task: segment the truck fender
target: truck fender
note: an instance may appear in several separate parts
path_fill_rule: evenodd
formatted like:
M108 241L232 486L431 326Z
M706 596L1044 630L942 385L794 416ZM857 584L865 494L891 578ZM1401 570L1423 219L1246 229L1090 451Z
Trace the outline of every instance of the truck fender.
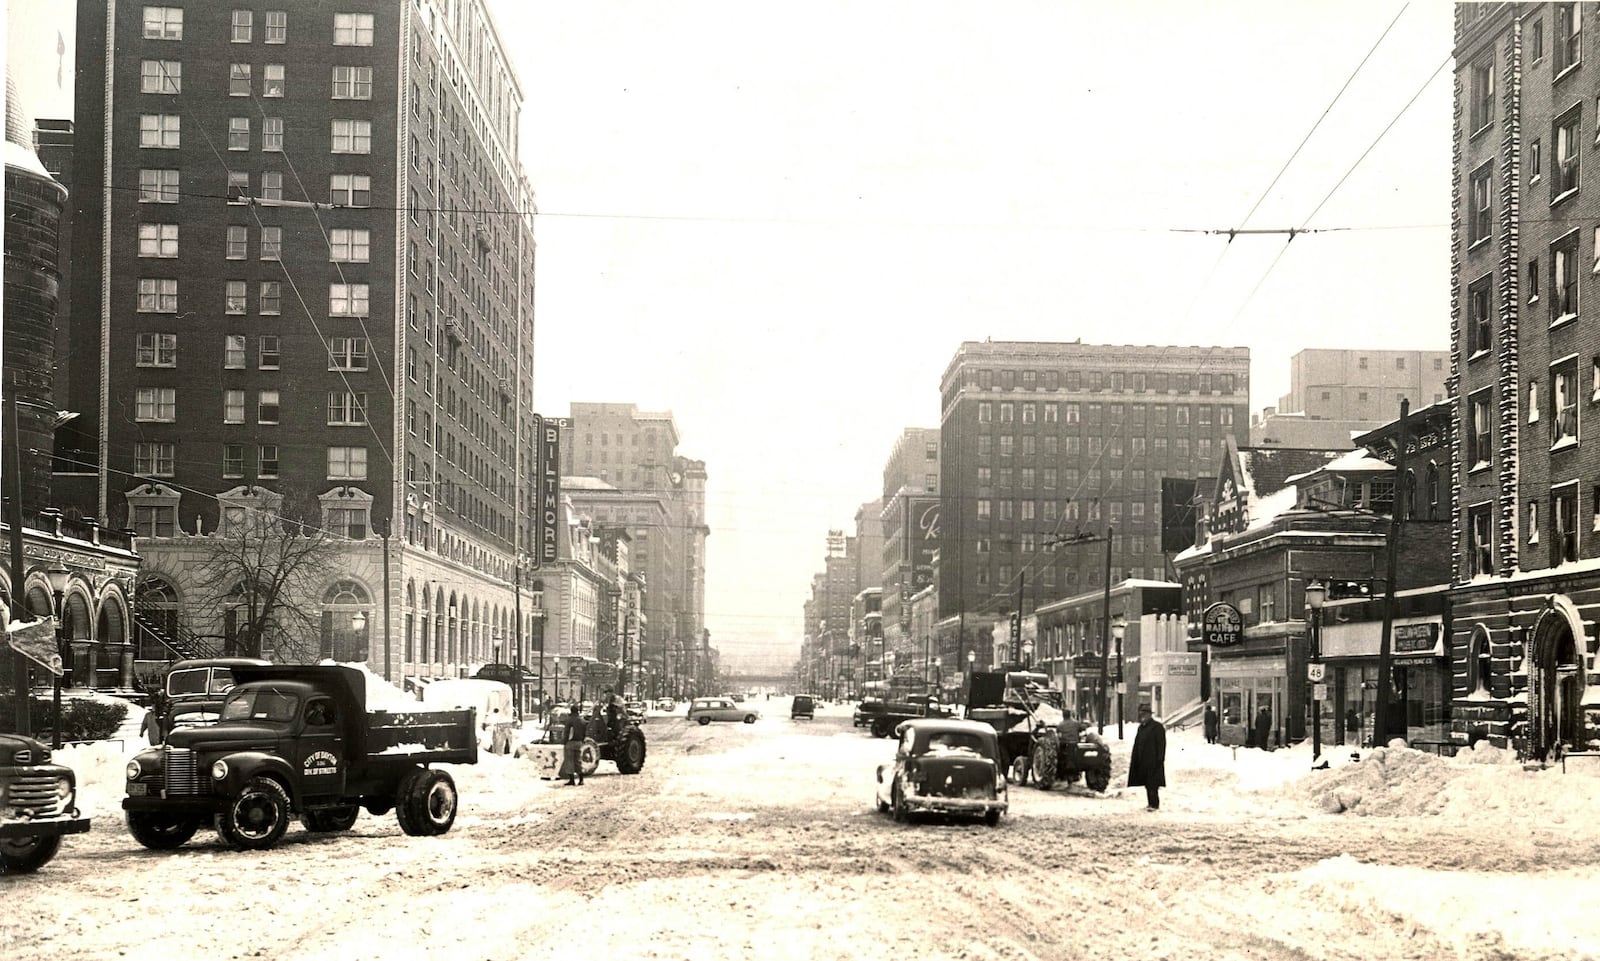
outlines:
M238 793L251 778L257 776L268 776L280 782L289 796L292 808L298 811L298 781L286 760L278 755L264 752L251 751L230 754L220 758L228 763L228 775L220 782L215 782L223 794L231 796ZM200 773L207 778L212 776L209 768Z

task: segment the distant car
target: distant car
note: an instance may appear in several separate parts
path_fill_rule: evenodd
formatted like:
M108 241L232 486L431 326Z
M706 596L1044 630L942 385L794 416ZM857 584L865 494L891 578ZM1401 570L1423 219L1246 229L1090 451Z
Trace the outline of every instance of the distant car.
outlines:
M664 697L656 700L654 707L656 711L670 713L675 711L677 706L674 699Z
M885 713L887 706L884 701L874 698L868 698L859 703L853 712L853 727L871 726L875 718Z
M815 712L814 698L807 695L795 695L792 701L791 710L791 719L805 718L814 720Z
M920 813L980 816L989 826L996 826L1008 808L1007 780L996 732L990 725L979 722L939 718L905 720L896 729L899 743L893 763L877 767L876 809L891 813L898 822Z
M645 724L647 719L646 712L646 705L643 701L633 700L629 700L625 702L625 710L628 718L637 724Z
M732 700L737 703L742 703L745 699L745 695L738 693L731 693L724 696Z
M727 697L695 698L691 703L687 713L687 720L704 725L713 720L730 721L740 721L752 725L759 716L759 712L752 708L748 708Z

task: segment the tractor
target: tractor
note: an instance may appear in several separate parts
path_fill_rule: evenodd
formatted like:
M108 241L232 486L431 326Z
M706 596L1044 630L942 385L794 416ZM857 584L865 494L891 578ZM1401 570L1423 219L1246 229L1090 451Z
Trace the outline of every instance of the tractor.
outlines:
M1048 790L1057 782L1072 783L1082 776L1088 789L1103 793L1110 784L1111 753L1104 741L1064 710L1062 692L1051 687L1047 675L1026 671L974 672L967 717L988 723L998 732L1004 762L1017 783L1026 784L1030 777L1038 788Z

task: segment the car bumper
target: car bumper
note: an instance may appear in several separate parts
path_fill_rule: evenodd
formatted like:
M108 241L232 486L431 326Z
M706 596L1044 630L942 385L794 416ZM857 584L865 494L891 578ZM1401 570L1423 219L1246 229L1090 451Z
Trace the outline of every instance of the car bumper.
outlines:
M24 819L0 822L0 839L13 839L35 837L45 837L84 833L90 830L90 818L76 816L78 812L74 811L71 816L32 820Z
M958 814L963 815L985 815L994 810L1004 815L1008 808L1007 800L988 798L967 798L909 795L904 798L904 804L907 810L916 813Z

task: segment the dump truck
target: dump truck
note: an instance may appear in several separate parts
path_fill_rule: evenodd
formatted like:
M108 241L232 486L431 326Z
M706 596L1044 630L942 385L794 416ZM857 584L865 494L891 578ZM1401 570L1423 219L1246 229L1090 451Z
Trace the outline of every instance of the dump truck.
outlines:
M190 839L202 825L213 824L224 841L239 850L265 850L279 843L296 815L310 832L349 831L363 807L375 817L395 811L401 829L410 836L442 835L454 824L458 805L458 792L451 774L432 765L478 762L477 728L474 710L388 710L367 708L365 674L344 666L238 666L232 667L235 681L213 725L173 730L162 746L141 752L127 763L124 808L128 830L141 845L154 850L175 849Z

